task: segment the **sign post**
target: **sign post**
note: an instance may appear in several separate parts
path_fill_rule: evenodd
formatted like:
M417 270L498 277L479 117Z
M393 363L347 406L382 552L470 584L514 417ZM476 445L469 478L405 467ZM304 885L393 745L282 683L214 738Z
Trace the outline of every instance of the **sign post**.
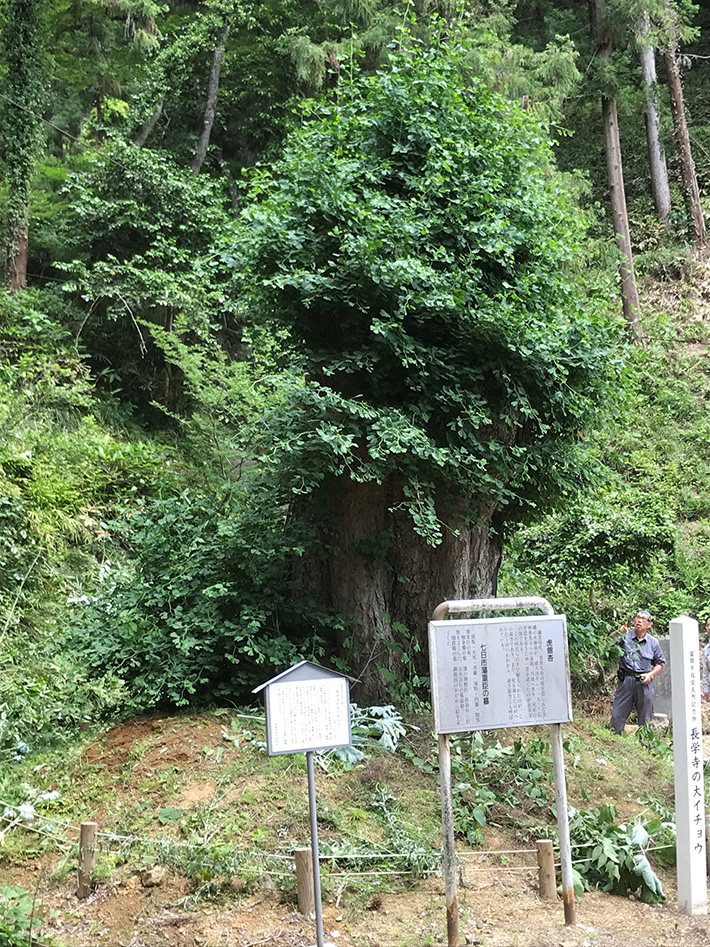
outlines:
M704 765L702 739L701 690L701 655L697 620L682 616L670 621L671 675L676 821L677 883L679 911L689 915L708 914L705 816Z
M438 734L441 784L444 871L445 876L448 947L458 945L458 917L449 738L450 733L549 723L556 796L565 924L575 924L575 912L568 810L561 730L561 724L572 720L570 680L565 615L555 615L549 603L542 597L464 600L444 602L436 608L429 624L429 644L435 729ZM536 607L545 614L527 617L444 620L448 614L519 609Z
M350 705L348 680L344 675L328 670L308 661L303 661L253 690L255 694L265 689L266 695L267 749L270 756L305 751L307 762L317 942L317 947L324 947L324 943L314 763L313 751L349 746L351 741Z

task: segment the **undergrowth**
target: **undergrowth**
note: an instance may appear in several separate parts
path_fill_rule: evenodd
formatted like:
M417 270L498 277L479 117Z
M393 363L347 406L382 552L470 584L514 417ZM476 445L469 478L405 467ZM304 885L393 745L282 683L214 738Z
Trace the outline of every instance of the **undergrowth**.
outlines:
M160 731L153 740L135 744L120 772L97 766L86 769L82 754L29 756L7 767L0 782L0 799L8 804L0 816L6 852L16 858L62 851L66 856L53 875L59 881L75 860L75 838L68 829L102 799L106 806L95 882L104 884L146 865L163 865L192 882L192 899L232 897L237 890L249 890L269 878L287 894L295 888L294 848L308 845L308 807L302 756L269 758L263 751L263 718L234 715L229 725L224 710L214 715L222 724L220 745L203 745L194 769L179 773L171 766L157 772L139 764L167 739ZM412 747L428 739L422 731L406 731L407 724L393 707L356 708L362 759L327 757L321 770L318 806L325 893L345 885L352 894L392 887L403 872L415 879L440 870L438 768L430 736L430 753L416 755ZM495 736L479 733L451 740L455 823L459 846L484 846L491 821L519 839L556 838L549 743L528 731L502 731ZM620 821L614 798L615 782L593 784L591 773L598 764L593 724L576 723L578 734L564 743L575 785L592 789L594 808L583 808L591 793L585 788L574 800L571 828L577 892L593 887L659 901L663 894L654 865L669 865L674 859L673 814L659 802L647 801L647 809L630 819ZM641 797L649 767L666 763L636 741L619 742L611 746L630 759L625 788ZM191 782L208 776L215 783L212 799L191 804L177 802ZM348 876L353 872L386 872L381 881ZM586 755L576 752L582 742L592 745ZM245 786L235 798L234 785ZM34 824L40 832L25 833Z

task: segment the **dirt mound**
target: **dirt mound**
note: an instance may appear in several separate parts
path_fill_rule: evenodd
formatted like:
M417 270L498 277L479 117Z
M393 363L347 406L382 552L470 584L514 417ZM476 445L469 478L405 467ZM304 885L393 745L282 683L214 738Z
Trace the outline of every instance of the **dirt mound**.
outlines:
M82 760L89 765L103 765L111 772L117 772L131 760L135 771L176 766L180 767L197 764L204 759L204 751L219 746L223 739L224 727L214 720L183 720L166 717L162 718L137 718L109 729L102 739L88 747Z

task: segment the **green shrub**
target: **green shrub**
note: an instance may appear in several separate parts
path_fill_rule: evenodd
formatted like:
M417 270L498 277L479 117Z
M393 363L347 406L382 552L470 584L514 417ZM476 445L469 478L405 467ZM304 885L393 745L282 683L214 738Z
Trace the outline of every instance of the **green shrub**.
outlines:
M148 501L127 511L123 519L110 526L113 541L131 549L126 564L103 565L102 580L93 596L80 596L74 603L69 646L94 675L109 670L123 680L131 693L126 707L137 711L162 703L177 705L242 695L272 672L302 657L321 653L320 633L326 631L328 619L298 588L290 566L303 550L304 537L296 535L278 506L269 510L266 495L257 502L244 493L233 489L225 498L182 496Z
M31 947L37 945L56 943L53 937L43 937L39 935L42 925L42 919L36 915L38 906L33 900L21 887L7 886L0 886L0 947Z
M664 840L669 834L661 820L655 819L644 823L639 820L633 823L616 825L618 814L615 806L610 804L593 811L570 810L570 834L572 846L582 852L574 867L575 887L578 893L593 887L621 895L638 892L640 899L648 903L656 903L665 900L661 882L653 870L646 855L646 850L652 835L663 834Z

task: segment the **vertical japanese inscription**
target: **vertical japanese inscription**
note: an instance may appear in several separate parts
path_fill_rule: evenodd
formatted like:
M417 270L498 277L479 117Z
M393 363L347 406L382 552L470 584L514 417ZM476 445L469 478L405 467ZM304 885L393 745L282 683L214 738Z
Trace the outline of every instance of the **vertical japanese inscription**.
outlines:
M688 653L690 710L690 742L691 788L692 853L695 857L705 861L706 835L705 830L704 765L702 750L702 721L700 711L700 663L699 652L695 647L691 647Z

